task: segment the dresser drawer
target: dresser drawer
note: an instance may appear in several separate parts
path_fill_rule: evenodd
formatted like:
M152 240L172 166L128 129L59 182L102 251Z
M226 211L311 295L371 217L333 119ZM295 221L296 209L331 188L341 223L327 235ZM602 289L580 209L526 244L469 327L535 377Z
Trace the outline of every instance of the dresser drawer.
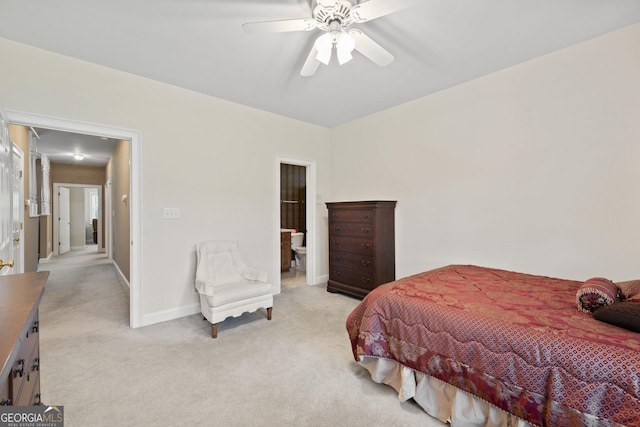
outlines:
M329 279L335 281L355 285L363 289L371 290L377 285L373 271L354 270L347 268L338 268L334 269L330 269L329 275Z
M28 321L28 329L21 338L20 347L17 357L13 365L9 380L12 381L11 389L15 400L14 405L29 405L28 401L24 402L20 397L23 388L30 388L31 382L34 359L38 357L38 337L39 333L38 322L38 316L36 312L36 315ZM30 394L30 389L26 392Z
M341 236L348 236L359 237L372 238L375 232L374 228L374 224L364 223L358 223L352 222L350 223L334 222L329 225L331 235L336 237Z
M1 385L0 386L0 406L12 405L13 403L10 392L10 378L0 378Z
M343 269L347 268L352 270L373 271L374 265L374 257L355 253L335 251L331 253L329 261L330 269Z
M349 237L332 236L329 241L330 251L351 252L366 255L373 255L375 247L373 239Z
M346 222L369 223L373 223L374 219L374 209L362 208L364 209L332 209L329 215L329 223L330 225L335 222Z
M32 352L26 360L23 375L21 378L22 382L20 390L14 389L15 406L29 406L33 404L35 398L35 394L39 394L39 346L37 340Z

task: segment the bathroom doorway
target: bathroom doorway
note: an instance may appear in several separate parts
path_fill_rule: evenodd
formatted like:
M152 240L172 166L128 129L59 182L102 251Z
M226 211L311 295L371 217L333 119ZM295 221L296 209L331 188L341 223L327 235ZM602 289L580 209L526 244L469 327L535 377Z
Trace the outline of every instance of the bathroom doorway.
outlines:
M280 162L280 220L281 242L281 287L293 287L306 285L307 259L306 253L308 232L307 221L307 166Z

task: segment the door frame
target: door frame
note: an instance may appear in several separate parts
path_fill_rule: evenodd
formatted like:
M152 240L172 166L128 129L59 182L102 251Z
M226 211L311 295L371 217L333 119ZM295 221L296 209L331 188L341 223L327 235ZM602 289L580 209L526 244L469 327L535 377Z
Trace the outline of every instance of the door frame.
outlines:
M16 111L6 110L6 116L7 122L26 126L42 127L54 130L100 136L129 141L130 177L129 203L130 209L130 276L129 280L130 294L130 328L136 328L142 326L141 264L143 247L141 222L142 214L142 171L141 148L141 136L140 131L112 127L105 125L88 123ZM106 243L111 246L111 239L107 239Z
M68 186L60 185L54 185L53 190L54 196L53 201L57 208L53 211L52 224L52 240L53 248L52 255L55 256L65 254L71 250L71 234L70 199L71 191ZM63 204L61 200L62 196L62 192L63 188L67 200L64 204L68 211L66 213L68 221L69 237L68 235L69 240L66 244L65 248L65 252L61 252L61 247L62 239L66 239L66 233L61 233L60 228L60 224L62 221L62 214L60 209Z
M59 241L59 230L58 221L54 220L59 217L59 204L57 195L60 187L72 188L94 188L98 190L99 204L100 208L103 208L102 195L103 190L101 185L68 183L61 183L53 182L53 195L52 200L57 201L53 205L53 219L52 223L53 231L53 255L59 255L59 246L55 243ZM103 223L102 213L103 209L99 209L98 220L98 252L101 252L102 242L104 238L102 231L102 221ZM104 234L109 233L105 226L105 230Z
M24 223L25 209L23 208L24 204L24 168L25 164L23 151L19 146L12 142L13 155L12 164L19 157L21 164L18 193L18 209L12 209L14 212L18 212L20 228L18 232L18 242L13 241L14 254L13 255L18 267L14 273L24 273L25 256ZM18 254L16 256L16 246ZM13 217L12 221L16 221ZM12 199L15 203L15 198Z
M275 208L274 223L273 248L274 258L273 262L275 275L274 283L276 295L281 292L281 266L280 262L281 246L280 202L281 164L288 164L305 167L306 175L306 219L307 227L306 242L307 252L306 285L313 285L318 283L317 274L317 245L316 241L317 237L316 208L316 162L303 159L277 155L275 165L275 189L274 204Z

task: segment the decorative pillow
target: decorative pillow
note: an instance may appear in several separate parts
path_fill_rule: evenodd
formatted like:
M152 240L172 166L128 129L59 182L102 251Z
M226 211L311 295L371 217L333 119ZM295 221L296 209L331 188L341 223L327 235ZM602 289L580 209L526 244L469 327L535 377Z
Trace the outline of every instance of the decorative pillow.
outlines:
M584 312L591 313L598 309L598 308L605 307L618 301L618 288L613 282L604 278L597 277L586 280L577 292L576 297L576 302L578 309Z
M622 300L640 300L640 280L630 280L632 281L617 282L614 284L620 289Z
M593 314L595 319L636 332L640 332L640 303L636 302L629 302L625 301L609 305L609 306L597 309Z

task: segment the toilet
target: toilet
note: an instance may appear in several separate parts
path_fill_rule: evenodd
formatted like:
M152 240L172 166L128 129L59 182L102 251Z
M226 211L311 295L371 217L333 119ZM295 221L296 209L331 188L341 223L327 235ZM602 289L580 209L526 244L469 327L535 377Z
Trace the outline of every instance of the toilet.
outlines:
M302 272L306 271L306 247L299 247L294 250L296 255L295 254L296 260L296 266L297 270Z
M304 240L304 232L296 232L291 234L291 246L294 252L295 252L296 268L299 271L306 271L306 247L303 246Z

